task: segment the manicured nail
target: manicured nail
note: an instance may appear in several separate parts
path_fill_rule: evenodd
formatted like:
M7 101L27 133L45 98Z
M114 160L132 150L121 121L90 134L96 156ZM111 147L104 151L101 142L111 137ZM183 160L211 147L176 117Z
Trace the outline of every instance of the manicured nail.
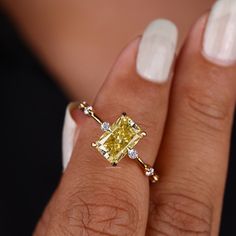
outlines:
M169 78L170 72L173 62L175 55L178 36L178 31L175 25L171 22L167 20L162 19L156 20L150 23L146 29L144 33L140 43L138 52L136 65L137 73L143 78L150 81L158 83L163 83Z
M78 103L70 103L67 107L65 116L63 129L62 142L62 159L63 169L65 170L70 160L71 156L74 146L76 140L78 136L79 130L77 125L71 115L71 110L76 108L77 106L78 108Z
M236 0L218 0L213 7L209 16L208 22L206 28L203 43L203 55L210 61L219 65L228 66L236 62Z

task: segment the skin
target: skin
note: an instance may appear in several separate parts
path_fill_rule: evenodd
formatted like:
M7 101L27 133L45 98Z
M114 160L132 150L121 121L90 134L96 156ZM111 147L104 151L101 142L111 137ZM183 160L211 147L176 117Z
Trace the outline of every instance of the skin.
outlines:
M130 159L124 158L117 169L107 168L108 164L90 147L91 143L99 137L101 132L95 122L78 111L74 116L80 128L80 133L69 164L54 195L44 213L37 227L34 235L134 235L142 236L169 235L218 235L219 225L228 158L229 144L233 115L236 99L236 66L221 67L208 62L201 56L202 41L207 15L204 15L195 25L190 33L184 46L176 61L174 74L171 87L171 79L163 85L154 84L140 78L135 71L135 63L139 38L131 42L123 51L117 60L103 86L99 92L94 103L97 113L106 120L114 121L123 111L127 111L149 135L138 146L139 153L147 162L156 166L161 177L159 183L150 186L148 180L134 163Z
M179 47L182 46L184 40L191 26L203 12L210 8L214 0L148 0L128 0L118 1L102 0L102 2L91 0L55 0L23 0L19 1L11 0L0 0L0 3L15 22L20 32L39 58L68 97L73 100L85 100L91 103L102 85L112 65L125 45L137 36L142 34L144 29L150 21L156 18L167 18L175 22L179 29Z
M80 130L79 136L74 148L71 160L63 175L60 183L37 226L34 235L134 235L138 236L175 235L218 235L219 226L228 160L231 130L236 99L236 66L223 67L215 65L207 61L201 54L204 29L208 13L197 21L190 31L173 67L174 75L168 82L162 85L154 84L144 80L138 76L135 69L136 57L140 38L133 40L122 52L113 66L102 87L98 92L93 104L97 112L104 120L113 121L125 110L148 134L137 146L140 154L146 162L156 166L160 176L159 183L150 186L148 180L133 161L127 158L123 159L117 168L107 168L108 164L90 146L92 141L96 140L102 134L95 122L76 110L74 116Z

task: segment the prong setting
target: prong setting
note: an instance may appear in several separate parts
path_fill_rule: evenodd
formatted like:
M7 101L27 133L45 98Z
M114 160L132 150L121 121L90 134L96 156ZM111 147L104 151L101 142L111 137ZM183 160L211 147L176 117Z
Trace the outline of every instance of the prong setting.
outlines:
M141 134L143 137L147 136L147 133L143 131Z
M91 143L92 148L93 147L96 147L97 146L96 142L95 142Z

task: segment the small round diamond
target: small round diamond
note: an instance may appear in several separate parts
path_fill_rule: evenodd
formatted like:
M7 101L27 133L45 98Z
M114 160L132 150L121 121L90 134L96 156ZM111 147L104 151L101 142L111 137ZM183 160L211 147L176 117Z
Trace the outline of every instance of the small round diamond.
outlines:
M103 122L101 125L101 129L104 131L109 131L110 129L110 124L107 122Z
M154 168L150 167L145 170L145 174L146 176L150 176L154 175Z
M128 156L132 159L136 159L138 156L138 152L134 149L130 149L132 150L128 150Z
M84 113L85 115L89 115L89 114L93 109L93 107L91 106L86 107L84 109Z

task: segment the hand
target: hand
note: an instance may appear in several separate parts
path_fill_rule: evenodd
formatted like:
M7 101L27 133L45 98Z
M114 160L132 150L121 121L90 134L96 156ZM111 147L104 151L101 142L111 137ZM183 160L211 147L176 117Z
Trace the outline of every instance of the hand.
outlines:
M227 167L231 128L236 96L236 68L232 61L232 54L217 54L220 46L215 44L209 45L209 41L214 36L220 44L220 28L213 35L214 25L218 21L208 21L207 31L204 30L208 15L204 15L193 28L174 66L175 70L173 77L167 81L164 75L163 68L156 66L156 78L153 71L146 77L142 69L136 74L136 59L140 38L136 39L125 48L119 57L98 95L94 104L95 111L105 120L114 122L123 111L127 112L129 116L133 118L148 135L140 141L137 147L140 154L147 163L155 166L159 173L161 179L157 183L149 186L148 180L134 161L127 158L123 159L116 168L107 168L109 164L91 147L91 143L100 137L101 132L95 122L77 110L72 110L72 115L79 127L76 131L78 135L69 164L64 173L61 182L46 209L37 227L34 235L142 235L217 235L219 226ZM235 24L230 33L234 32L234 41L229 39L232 35L228 32L228 47L235 43ZM152 82L163 78L162 84ZM223 1L219 1L216 5L220 8ZM163 56L170 56L171 52L167 51ZM142 40L150 33L146 31ZM209 50L210 46L215 46L214 50ZM68 136L66 142L71 144ZM236 46L230 49L235 52ZM168 42L162 42L165 47ZM161 59L160 52L157 59Z

